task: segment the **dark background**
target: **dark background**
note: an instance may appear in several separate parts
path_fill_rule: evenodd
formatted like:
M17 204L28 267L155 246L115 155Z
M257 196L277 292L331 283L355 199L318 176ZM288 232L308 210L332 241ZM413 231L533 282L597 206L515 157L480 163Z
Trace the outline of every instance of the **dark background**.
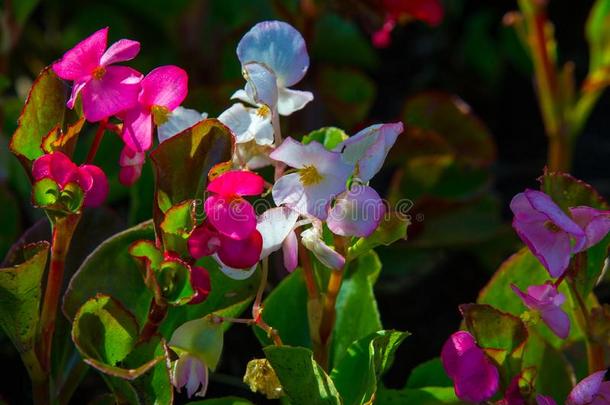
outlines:
M413 335L399 349L395 365L386 378L387 385L401 388L414 365L438 355L445 338L459 326L458 304L472 302L498 265L520 246L510 229L508 204L513 195L527 187L534 188L546 162L546 141L533 87L529 59L510 28L502 26L502 15L517 8L516 2L505 0L445 0L445 21L436 28L417 21L396 28L390 48L377 50L370 45L370 33L382 21L379 15L358 12L353 0L321 2L318 16L306 15L297 1L229 0L202 1L124 0L91 1L55 0L34 2L28 17L4 30L0 69L1 109L3 121L0 154L0 191L6 210L0 210L0 256L41 215L29 206L27 183L14 158L8 156L6 146L27 89L38 71L87 35L104 26L110 26L110 42L125 37L141 41L143 49L132 65L144 72L163 64L176 64L186 69L190 76L189 93L185 106L208 112L212 118L230 106L229 95L243 84L234 48L243 34L256 22L270 18L289 21L303 32L310 50L311 66L306 79L295 87L313 91L316 99L304 110L284 120L284 135L298 136L322 126L342 126L349 134L370 123L400 120L405 100L418 92L433 90L455 94L462 98L487 127L497 148L497 157L489 169L489 182L462 205L484 197L495 201L498 227L482 240L467 233L456 242L423 247L416 242L428 222L434 220L416 198L412 218L426 211L423 221L416 221L409 231L409 241L379 252L385 268L375 290L384 327L410 331ZM605 196L610 195L610 144L609 95L602 96L576 145L572 174L596 187ZM212 377L208 396L235 394L263 403L262 397L254 395L240 382L247 360L263 355L251 331L237 324L226 336L225 351L218 375ZM584 26L592 1L551 1L549 8L559 46L559 61L575 61L578 83L586 74L588 63ZM111 140L102 148L98 163L110 174L113 190L108 203L127 227L151 216L145 194L150 193L152 177L148 168L139 184L131 191L116 183L119 141ZM0 393L9 403L21 404L30 396L27 375L7 338L3 338L0 351L3 374ZM356 72L357 80L343 83L350 108L342 109L332 82L324 78L327 71ZM91 371L73 401L81 403L106 390L98 376ZM387 193L394 170L384 170L373 183ZM352 32L338 42L336 18ZM610 289L605 282L597 289L601 301L608 302ZM470 218L462 219L464 227L470 226ZM283 276L278 272L275 276L275 283Z

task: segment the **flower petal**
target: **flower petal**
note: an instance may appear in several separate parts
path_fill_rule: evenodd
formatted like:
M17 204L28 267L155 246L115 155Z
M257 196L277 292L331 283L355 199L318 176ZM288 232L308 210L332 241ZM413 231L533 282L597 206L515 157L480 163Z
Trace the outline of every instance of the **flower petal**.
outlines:
M312 101L314 97L312 93L307 91L299 91L282 87L279 88L278 109L278 113L283 116L287 116L292 114L292 113L300 110L305 107L308 103Z
M32 175L35 181L44 178L49 178L55 181L62 188L71 181L75 181L78 174L78 167L66 155L61 152L52 152L54 153L43 155L41 156L34 161L32 167Z
M104 53L101 57L100 61L100 65L106 66L114 63L132 60L132 59L136 57L140 50L140 43L136 41L125 39L121 39L110 46Z
M299 216L297 212L287 207L276 207L267 210L257 218L257 230L261 233L263 240L263 244L260 258L262 259L268 256L273 252L279 249L285 240L293 231L293 229Z
M73 84L71 94L66 104L66 106L70 109L74 108L74 105L82 89L87 83L87 81L75 81Z
M243 73L247 82L245 90L249 98L253 100L258 104L263 104L268 106L269 108L274 109L278 101L278 90L276 77L271 70L267 67L258 63L248 63L243 66Z
M262 63L271 69L277 77L279 87L285 87L292 86L301 80L309 67L309 58L304 40L300 33L289 24L279 21L266 21L257 24L241 38L237 48L237 55L242 65L252 62Z
M254 264L251 268L247 269L241 269L230 267L223 263L217 255L215 255L215 259L216 259L220 267L220 271L228 277L234 280L245 280L251 277L254 273L258 267L258 264Z
M234 239L221 235L221 244L217 254L220 260L229 267L237 269L249 269L258 263L263 243L261 235L256 229L248 235L248 237L241 240Z
M106 72L101 79L92 79L83 88L81 92L83 105L83 111L86 119L91 122L95 122L100 120L106 118L133 107L137 104L137 99L140 87L141 74L133 69L122 66L111 66L106 68Z
M539 394L538 395L537 393L536 398L537 405L557 405L553 398Z
M247 171L234 170L225 173L211 181L207 187L207 191L219 194L225 196L231 196L235 195L242 196L249 196L260 195L264 189L264 182L263 178L254 172Z
M477 347L475 339L469 332L463 331L458 331L451 335L449 339L445 343L442 349L441 358L444 369L449 377L454 378L459 374L460 368L460 359L468 350Z
M121 169L119 173L119 181L126 186L130 186L136 182L139 178L144 164L146 155L145 152L137 152L131 149L127 146L124 146L121 152L119 162Z
M172 111L167 122L157 127L157 131L159 142L163 142L191 127L207 118L207 113L199 113L197 110L189 109L180 106Z
M208 272L205 268L197 266L190 266L190 274L191 284L196 293L194 297L189 302L189 304L197 304L202 302L206 299L209 294L211 290L211 281L210 276Z
M96 207L102 204L108 195L109 189L109 184L106 176L102 169L94 165L83 165L79 167L79 172L86 172L90 177L92 181L91 184L86 187L80 181L78 182L85 192L84 206L89 207Z
M144 152L151 148L152 144L153 121L151 113L146 109L139 106L138 107L128 110L122 114L123 122L122 138L126 146L130 149L137 152Z
M208 222L205 222L194 229L188 239L188 249L191 256L196 259L212 255L218 250L221 242L219 234Z
M108 27L96 31L90 36L80 42L71 49L65 53L61 59L52 65L53 71L61 78L67 80L81 81L88 79L91 75L94 69L100 65L100 60L106 48L107 42Z
M342 269L345 263L345 258L329 246L325 244L321 237L321 231L315 227L311 227L301 233L301 240L304 246L313 253L316 258L324 265L332 269Z
M559 338L564 339L568 337L570 329L570 320L566 312L559 307L554 306L550 306L540 310L541 318L547 325Z
M282 245L284 266L288 272L293 272L298 265L298 242L295 231L291 231L285 239Z
M399 134L403 132L403 125L400 121L396 123L380 124L373 125L362 130L353 136L340 143L334 150L340 151L343 161L353 166L358 166L358 176L363 182L367 182L381 169L389 151L395 142Z
M250 203L242 198L234 198L221 195L212 195L205 200L204 208L207 215L207 219L221 234L234 239L247 239L256 228L256 217L254 209ZM241 267L239 266L233 266L227 262L231 267Z
M236 103L222 113L217 119L228 127L235 137L236 143L244 143L255 140L257 144L264 145L271 145L274 140L272 123L271 122L271 115L269 112L266 116L258 113L258 109L246 107L240 103Z
M569 208L569 210L575 223L585 230L586 238L586 243L583 248L584 250L595 245L605 237L610 230L610 211L604 211L584 206Z
M336 200L334 205L330 211L327 221L328 226L331 231L337 235L365 237L369 236L375 231L386 212L385 206L378 194L374 189L368 186L358 185L353 185L350 190L339 195Z
M171 111L180 105L186 97L188 90L188 75L184 70L176 66L170 65L157 67L153 70L142 79L142 91L139 97L139 102L146 106L151 106L156 105L165 107Z
M590 404L598 393L600 389L607 370L601 370L590 375L579 382L571 391L566 401L566 405L586 405Z

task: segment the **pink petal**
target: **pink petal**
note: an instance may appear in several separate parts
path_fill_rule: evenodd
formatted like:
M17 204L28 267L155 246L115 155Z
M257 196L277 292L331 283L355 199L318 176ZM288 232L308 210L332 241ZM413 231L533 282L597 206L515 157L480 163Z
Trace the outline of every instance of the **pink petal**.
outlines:
M140 103L146 106L150 106L157 105L166 107L171 111L180 105L187 95L188 89L188 75L184 70L176 66L169 65L159 67L151 71L142 81L142 91L139 97Z
M127 187L132 185L140 178L142 170L142 166L136 165L132 166L120 167L119 178L120 183Z
M236 170L227 172L216 178L209 183L206 190L224 196L232 196L236 195L241 196L247 196L260 195L264 190L264 181L262 177L253 172Z
M557 405L553 398L551 398L551 397L538 394L536 397L537 405Z
M373 33L372 38L372 42L375 47L380 48L386 48L390 45L391 41L391 34L394 28L395 28L396 22L394 18L388 16L385 21L382 27L377 31Z
M533 208L547 216L554 224L566 232L576 236L583 236L583 230L559 208L551 198L546 194L542 192L534 190L526 190L524 193Z
M89 207L95 207L101 205L107 197L109 190L109 186L107 178L105 174L98 166L92 165L82 165L79 169L79 173L87 173L92 180L90 184L82 184L78 182L85 192L85 197L84 206Z
M568 337L570 329L570 320L566 312L561 309L561 308L553 306L549 306L549 307L541 310L540 313L542 319L547 325L559 338L564 339Z
M579 207L574 207L569 209L573 219L581 228L585 230L586 238L586 243L583 250L595 245L603 239L607 235L610 230L610 211L604 211L584 206Z
M119 163L121 167L119 175L119 181L126 186L130 186L136 182L139 178L145 161L145 152L138 152L134 151L125 145L121 152Z
M225 264L230 267L238 269L249 269L258 262L262 248L262 235L255 229L247 238L240 240L234 239L221 235L221 244L218 253L220 260Z
M375 190L369 186L353 185L351 189L347 192L343 193L336 199L335 204L330 211L327 221L328 226L331 231L337 235L365 237L369 236L375 231L386 212L385 205Z
M188 304L197 304L202 302L206 299L209 294L211 290L211 281L210 276L208 272L205 268L197 266L192 266L190 269L191 282L192 288L196 291L196 295L191 300Z
M608 381L607 381L602 383L596 397L591 404L592 405L606 405L610 404L610 382Z
M140 91L140 84L141 74L133 69L122 66L111 66L106 68L106 72L101 79L91 79L82 90L83 111L86 119L91 122L95 122L100 120L106 118L133 107L137 104L137 98Z
M139 42L126 39L121 39L110 46L102 56L101 55L100 64L104 66L119 62L128 61L134 58L139 53L140 49L140 44Z
M586 405L590 404L598 393L600 389L607 370L601 370L590 375L579 382L572 390L567 398L566 405Z
M218 232L205 221L201 226L196 227L191 234L188 240L188 250L192 257L196 259L212 255L217 251L221 243Z
M151 148L153 137L153 123L152 116L149 110L140 106L139 106L123 113L123 128L121 136L127 147L137 152L143 152Z
M68 100L66 105L69 109L73 108L78 96L83 88L87 83L87 81L75 81L73 84L71 94L69 100Z
M80 42L73 48L65 53L63 57L52 65L53 70L61 79L78 81L87 80L95 69L100 65L100 60L106 48L107 42L108 27L96 31L90 36Z
M505 396L501 402L502 405L525 405L525 401L522 395L520 390L519 383L522 377L522 373L520 373L511 379L510 383L505 392Z
M297 234L293 231L288 234L282 245L283 257L284 266L288 272L293 272L298 265L298 241L296 235Z
M458 331L451 335L442 348L441 357L444 369L449 377L455 378L459 372L460 367L459 365L461 357L469 350L477 346L474 337L469 332L463 331Z
M62 188L72 181L76 181L78 167L64 154L60 152L53 152L53 153L41 156L35 160L32 166L32 175L35 180L39 180L43 178L49 178L54 180Z
M247 201L238 197L225 197L221 195L214 195L207 198L204 204L204 208L207 215L207 220L222 234L235 239L244 239L249 237L256 227L256 217L253 206Z

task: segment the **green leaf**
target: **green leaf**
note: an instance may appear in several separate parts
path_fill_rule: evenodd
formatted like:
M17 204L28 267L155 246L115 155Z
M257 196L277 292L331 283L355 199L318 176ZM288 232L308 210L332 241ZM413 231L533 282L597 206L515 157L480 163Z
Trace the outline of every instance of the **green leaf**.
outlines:
M162 232L162 237L165 251L172 251L184 254L188 254L187 243L188 237L196 222L194 207L194 201L190 199L173 206L164 212L163 220L160 225Z
M453 387L427 387L425 388L414 389L394 390L387 389L385 390L380 390L374 405L401 405L406 404L429 405L466 405L457 398Z
M206 317L189 321L183 324L174 331L172 338L170 342L170 346L180 349L200 358L213 372L216 368L223 350L223 330L221 324L215 322L211 319Z
M480 291L477 303L488 304L518 317L527 309L510 287L511 283L525 291L528 286L542 284L550 279L548 273L540 263L531 253L526 246L505 261L500 267L485 287ZM576 303L572 302L571 293L563 282L559 289L568 299L563 306L570 318L571 325L570 334L567 339L563 340L554 335L542 321L536 324L535 329L541 336L555 348L560 348L571 344L584 338L583 333L575 317Z
M20 0L12 4L14 9L13 9L15 20L20 26L23 26L32 12L34 11L38 4L40 0Z
M62 126L66 109L65 105L67 98L67 87L47 66L40 74L33 84L18 122L18 127L11 139L10 150L17 156L28 173L30 172L32 161L43 155L42 140L55 126Z
M195 296L195 292L191 284L190 273L190 269L187 264L179 260L166 260L161 263L159 269L154 272L161 296L165 300L172 305L182 305L186 304Z
M375 397L381 377L391 365L397 348L408 335L408 333L393 331L378 331L366 337L356 341L349 346L347 353L332 370L331 377L341 395L344 405L358 405L369 402Z
M324 127L317 130L313 131L306 135L302 139L302 143L306 145L307 144L313 141L316 141L320 143L328 150L332 150L340 143L348 138L348 136L342 129L334 127Z
M312 352L308 348L284 346L279 347L273 346L269 346L263 349L266 356L276 373L282 385L283 390L293 404L324 405L333 404L337 405L341 404L341 399L331 379L315 361Z
M152 222L148 221L112 236L98 246L82 263L70 282L63 301L63 311L69 319L73 319L79 307L99 293L110 295L124 306L132 311L139 323L143 324L146 319L153 294L146 288L142 275L129 251L131 244L144 239L154 240L154 232L152 228Z
M192 402L187 403L186 405L253 405L253 403L245 399L240 398L236 397L224 397L222 398L216 398L198 401Z
M407 229L410 222L401 212L391 212L385 216L377 229L370 236L359 238L353 245L348 248L347 260L350 261L371 250L378 246L383 245L388 246L400 239L407 239Z
M597 70L607 68L610 64L610 1L606 0L597 0L592 7L586 23L586 36L589 43L589 54L590 58L589 67L589 74L593 73Z
M39 309L41 298L41 287L50 245L46 241L24 246L18 258L14 258L16 263L12 267L0 269L0 325L5 333L11 340L19 352L23 353L32 349L34 345L34 341L39 319Z
M584 205L599 209L606 209L610 208L607 203L592 186L566 173L546 173L538 179L541 183L541 190L550 196L554 202L567 212L568 208Z
M411 371L407 381L406 388L421 388L433 386L436 387L453 387L453 383L446 373L441 361L438 357L420 364Z
M190 199L202 199L209 170L215 165L230 160L234 143L232 134L228 128L215 119L207 119L171 138L160 144L151 154L155 175L156 186L155 201L159 201L159 196L161 192L165 194L173 206ZM155 204L154 215L157 228L162 221L162 210Z
M344 280L337 298L335 326L333 330L330 354L331 367L338 364L347 353L347 349L353 342L382 329L381 322L371 280L365 272L354 263L343 271L349 271Z

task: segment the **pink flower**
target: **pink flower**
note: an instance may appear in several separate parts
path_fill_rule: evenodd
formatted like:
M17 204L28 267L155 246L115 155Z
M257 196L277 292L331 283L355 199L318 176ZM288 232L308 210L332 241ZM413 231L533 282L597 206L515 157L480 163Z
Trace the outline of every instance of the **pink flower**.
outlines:
M186 386L187 394L189 398L195 395L201 397L205 396L207 390L209 379L209 373L208 368L205 363L195 356L187 353L182 355L175 361L172 373L172 383L176 388L178 392L184 387Z
M601 370L590 375L579 382L571 391L566 401L566 405L606 405L610 404L610 381L605 382L603 381L607 370Z
M120 114L124 122L122 137L126 145L132 150L139 152L148 150L152 145L153 124L158 126L167 122L172 111L180 105L187 95L188 75L184 70L176 66L169 65L156 68L140 81L141 91L138 97L138 103L132 108Z
M527 293L522 292L515 284L510 285L513 290L521 299L527 307L540 313L541 318L554 333L559 337L563 339L568 338L570 327L570 321L566 312L560 308L565 301L566 297L561 293L557 289L551 282L541 285L528 286Z
M197 266L191 266L190 269L191 286L195 291L196 293L189 303L190 304L197 304L203 302L208 296L211 290L211 283L210 276L208 272L205 268Z
M499 374L497 369L486 356L482 349L478 347L473 336L469 333L465 331L458 331L451 336L444 345L442 349L441 358L444 368L449 377L453 380L455 392L458 398L464 401L479 403L490 399L498 389L499 383Z
M514 214L513 227L521 238L549 272L552 277L560 277L569 265L571 255L584 249L586 242L585 231L569 217L553 202L549 196L542 192L529 189L516 195L510 203L510 207Z
M124 66L110 66L115 63L131 60L137 55L140 49L139 42L123 39L116 42L106 50L107 44L108 26L96 32L65 53L61 60L53 64L52 69L62 79L74 81L71 96L67 103L68 108L73 108L78 95L82 93L83 112L86 119L91 122L99 121L132 107L136 104L140 89L139 85L142 75L135 70Z
M121 168L119 174L119 181L126 186L132 186L140 177L145 160L145 152L137 152L125 145L121 152L119 162Z
M107 196L109 189L108 181L105 174L98 166L92 165L85 165L77 166L64 154L59 152L44 155L35 160L32 167L32 175L35 181L45 178L49 178L56 182L61 190L69 183L74 183L78 184L85 194L85 199L83 205L87 207L93 207L101 205Z
M610 211L604 211L585 206L576 207L568 208L573 219L585 232L586 238L586 242L583 250L591 247L595 245L603 239L607 235L610 230Z

